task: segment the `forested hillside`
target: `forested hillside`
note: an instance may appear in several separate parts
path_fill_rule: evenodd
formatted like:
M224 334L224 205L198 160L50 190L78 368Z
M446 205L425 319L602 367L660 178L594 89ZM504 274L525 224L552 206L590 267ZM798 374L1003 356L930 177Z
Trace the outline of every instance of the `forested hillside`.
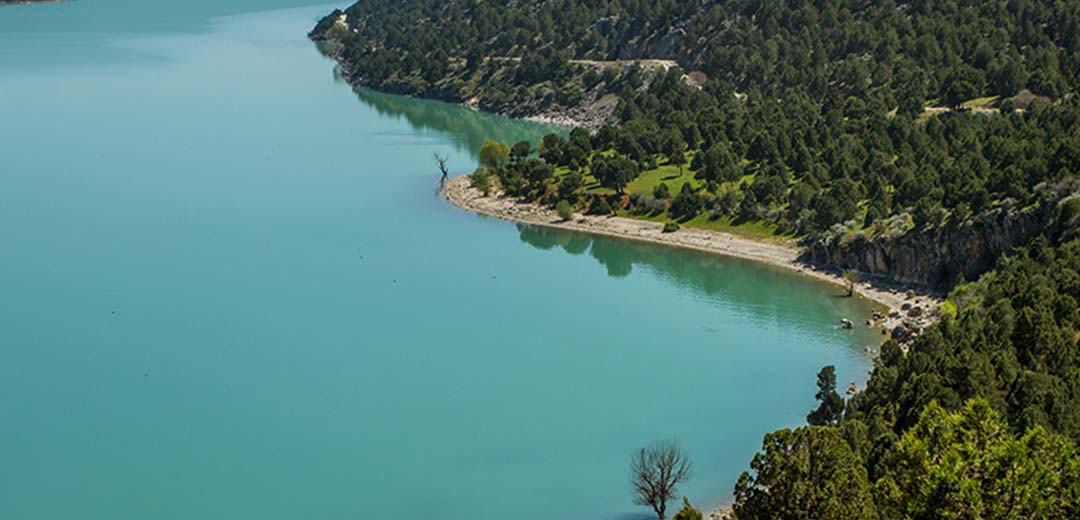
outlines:
M739 518L1077 518L1080 514L1076 443L1080 441L1080 104L1080 0L899 2L807 1L510 1L366 0L322 20L312 35L340 60L352 83L390 91L457 101L510 115L567 114L590 124L564 135L549 134L541 143L485 143L474 185L485 190L497 185L506 195L561 208L559 213L619 214L771 238L798 239L811 259L952 290L939 321L908 345L886 342L867 389L844 404L825 370L819 379L822 407L809 416L813 426L771 434L735 492Z
M872 111L893 109L918 115L927 99L953 105L982 96L1013 96L1024 88L1056 100L1080 83L1080 5L1072 1L932 2L770 2L689 0L589 1L582 0L518 1L364 0L345 10L342 30L330 33L342 12L332 14L315 29L315 37L336 39L343 47L342 56L360 81L377 86L394 85L405 92L464 100L494 89L494 96L516 96L515 90L551 82L535 96L552 95L550 102L572 103L601 78L577 76L566 60L675 59L686 72L699 71L727 88L777 97L795 89L821 101L843 105L852 96ZM498 84L472 72L483 69L485 74L500 73ZM508 69L502 60L515 58Z

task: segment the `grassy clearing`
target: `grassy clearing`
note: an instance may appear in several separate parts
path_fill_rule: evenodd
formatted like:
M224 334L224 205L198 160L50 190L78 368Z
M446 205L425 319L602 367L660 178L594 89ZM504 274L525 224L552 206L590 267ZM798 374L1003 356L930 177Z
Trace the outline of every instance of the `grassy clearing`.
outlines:
M713 218L712 211L707 211L688 221L678 222L680 226L724 232L750 239L790 245L794 242L794 236L778 234L776 226L762 221L738 222L730 217ZM625 191L630 195L639 193L651 195L659 184L666 183L672 196L679 193L685 184L689 183L696 188L704 188L704 182L696 179L688 164L681 167L665 162L655 169L644 171L628 185ZM585 173L583 177L585 193L589 195L612 195L615 191L600 186L592 175ZM743 184L753 184L755 174L746 174L736 181L721 183L718 195L729 191L740 192ZM660 214L646 215L631 214L624 210L619 210L618 215L647 221L664 223L676 221L670 217L666 211ZM555 170L556 180L570 173L569 168L560 167ZM688 153L687 162L691 159Z
M627 186L628 193L642 193L651 194L656 187L661 183L666 183L671 193L676 194L682 189L683 185L694 180L694 174L684 165L680 173L680 167L668 164L664 164L656 169L644 172Z
M994 106L1000 98L1000 96L990 96L986 97L977 98L963 102L961 106L968 109L987 109L994 108Z

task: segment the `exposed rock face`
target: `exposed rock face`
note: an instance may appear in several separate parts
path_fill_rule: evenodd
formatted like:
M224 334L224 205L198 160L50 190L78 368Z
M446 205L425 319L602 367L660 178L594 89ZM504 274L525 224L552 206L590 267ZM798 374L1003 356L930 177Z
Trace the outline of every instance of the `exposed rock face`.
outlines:
M640 42L634 41L619 50L618 60L632 60L647 57L651 59L677 59L681 57L680 53L686 36L686 31L681 28L672 28L668 33L651 41Z
M899 236L870 239L858 237L845 242L836 240L819 240L805 245L804 259L816 264L824 264L855 269L867 273L884 275L898 281L936 287L947 287L961 278L973 280L993 267L1001 255L1027 243L1044 229L1047 218L1038 210L1013 210L999 209L957 225L945 225L941 227L910 231Z

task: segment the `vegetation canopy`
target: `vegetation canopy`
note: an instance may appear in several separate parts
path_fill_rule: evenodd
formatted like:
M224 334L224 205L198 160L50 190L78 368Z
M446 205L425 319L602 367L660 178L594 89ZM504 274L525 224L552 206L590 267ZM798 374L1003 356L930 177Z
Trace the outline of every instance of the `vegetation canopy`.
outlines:
M846 270L851 293L861 273L897 274L951 291L938 321L905 346L891 339L883 345L867 387L846 401L836 393L835 370L822 369L809 426L770 433L735 489L738 518L1080 518L1076 443L1080 441L1080 103L1080 0L941 1L565 0L532 3L521 0L365 0L323 19L312 33L338 58L349 81L388 91L450 100L509 115L570 114L588 127L545 137L538 145L486 142L479 152L481 170L472 183L488 192L495 181L508 196L560 208L559 213L617 214L665 222L667 232L681 225L800 240L808 254ZM636 495L662 518L679 480L656 477L656 452L672 452L665 444L638 453L633 466L636 482L670 482L662 491Z

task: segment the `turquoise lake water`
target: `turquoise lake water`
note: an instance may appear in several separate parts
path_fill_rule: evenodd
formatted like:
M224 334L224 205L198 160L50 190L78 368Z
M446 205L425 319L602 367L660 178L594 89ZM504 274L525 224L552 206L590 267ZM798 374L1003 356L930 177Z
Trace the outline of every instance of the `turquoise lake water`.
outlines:
M353 90L334 78L334 67L304 36L318 17L333 7L295 0L151 2L143 0L81 0L71 3L0 7L0 467L0 519L58 519L629 519L650 516L629 498L626 469L631 451L655 439L678 438L694 461L693 479L681 491L701 507L723 503L767 430L800 424L813 403L815 372L835 363L841 382L865 379L870 363L862 348L879 340L871 331L841 332L836 325L843 316L861 323L870 308L825 286L770 267L648 245L520 226L468 214L448 205L437 195L433 152L447 153L454 172L471 171L482 139L536 139L549 129L440 104Z

